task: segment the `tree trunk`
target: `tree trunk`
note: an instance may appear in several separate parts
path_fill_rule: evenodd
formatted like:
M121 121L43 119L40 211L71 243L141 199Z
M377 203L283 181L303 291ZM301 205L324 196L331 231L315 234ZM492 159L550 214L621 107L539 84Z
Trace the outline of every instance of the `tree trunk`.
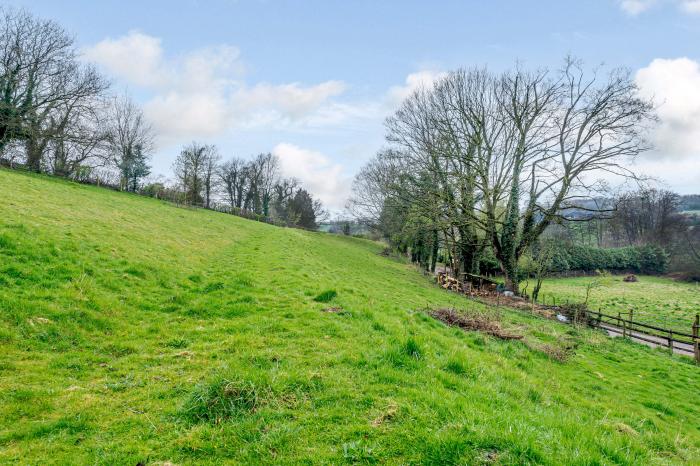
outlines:
M519 282L517 278L517 269L508 269L504 268L503 270L505 281L505 289L512 291L516 295L520 294L519 287Z
M433 229L432 236L432 248L431 253L430 272L435 272L435 271L439 249L439 244L438 231Z
M41 170L42 153L41 149L34 138L29 138L25 145L27 157L27 166L31 171L40 172Z

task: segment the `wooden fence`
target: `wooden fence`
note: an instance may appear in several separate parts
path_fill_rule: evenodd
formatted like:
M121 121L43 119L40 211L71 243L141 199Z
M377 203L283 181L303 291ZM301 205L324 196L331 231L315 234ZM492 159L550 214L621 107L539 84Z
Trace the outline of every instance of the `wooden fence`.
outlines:
M592 326L602 328L609 332L615 333L658 346L665 346L672 352L684 353L694 357L695 361L700 363L700 339L699 335L700 323L700 315L696 315L691 328L691 334L671 329L667 329L652 325L639 322L633 320L633 311L629 311L624 318L622 312L615 315L606 314L600 311L586 310L588 324Z
M620 312L615 315L603 313L599 307L598 311L587 309L579 311L583 314L576 317L575 321L585 320L588 325L601 328L611 333L615 333L624 337L628 337L657 346L664 346L673 351L691 356L700 365L700 314L696 314L689 334L677 329L664 328L640 322L634 320L634 311ZM555 297L551 295L551 308L558 309L567 309L570 301L560 302L558 307ZM542 305L546 308L550 307L546 302L546 298L542 296L536 303Z

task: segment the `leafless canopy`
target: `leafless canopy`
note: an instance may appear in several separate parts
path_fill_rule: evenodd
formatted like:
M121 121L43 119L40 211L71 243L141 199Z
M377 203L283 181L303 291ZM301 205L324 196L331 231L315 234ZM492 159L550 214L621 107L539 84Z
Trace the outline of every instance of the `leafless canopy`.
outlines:
M565 215L581 196L590 195L600 174L630 175L627 162L649 147L643 136L648 124L654 121L652 104L638 97L637 89L628 71L617 69L605 74L598 70L586 72L578 61L567 58L562 69L529 71L521 68L497 75L484 69L456 70L429 88L418 89L387 121L387 138L393 149L380 155L364 169L356 181L354 205L373 215L386 206L385 199L398 199L409 204L453 246L462 270L468 271L474 266L472 254L485 244L492 248L511 288L518 289L514 279L518 258L542 233L548 225ZM387 181L382 179L376 167L389 165L395 171Z

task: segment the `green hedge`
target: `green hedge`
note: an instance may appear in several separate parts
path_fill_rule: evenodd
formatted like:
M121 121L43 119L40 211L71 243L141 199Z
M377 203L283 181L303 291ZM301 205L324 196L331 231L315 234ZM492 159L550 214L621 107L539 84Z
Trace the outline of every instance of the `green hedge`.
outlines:
M648 245L642 246L615 248L597 248L581 246L564 246L558 247L554 254L551 267L551 272L580 271L591 272L597 270L620 271L632 271L636 273L651 274L661 274L667 271L669 257L662 247Z

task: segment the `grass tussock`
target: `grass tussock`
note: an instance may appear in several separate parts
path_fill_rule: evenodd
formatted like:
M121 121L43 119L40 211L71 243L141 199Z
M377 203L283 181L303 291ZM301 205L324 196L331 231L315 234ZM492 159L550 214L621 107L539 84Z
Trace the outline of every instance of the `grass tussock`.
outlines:
M330 289L322 292L315 297L314 296L314 301L316 302L323 303L327 303L332 301L337 295L338 294L336 290Z
M240 417L254 412L270 398L271 388L266 385L246 379L220 377L197 386L180 411L182 417L192 422L207 422L217 424L230 419Z

